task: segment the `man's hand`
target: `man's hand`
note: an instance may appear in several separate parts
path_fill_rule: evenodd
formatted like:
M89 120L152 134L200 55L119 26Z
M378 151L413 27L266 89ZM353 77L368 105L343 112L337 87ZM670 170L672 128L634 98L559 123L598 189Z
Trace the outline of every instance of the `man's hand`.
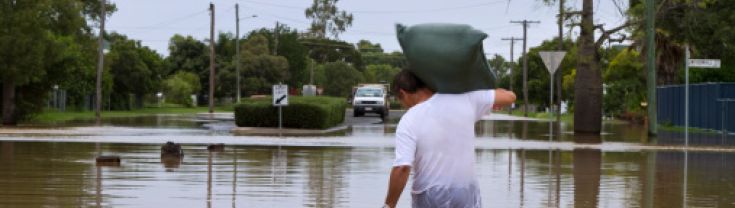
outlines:
M496 106L500 107L510 105L515 102L516 98L516 94L511 91L506 90L501 88L497 88L496 90L495 88L495 99L494 106Z
M389 186L387 196L384 203L392 208L396 207L399 198L406 184L411 170L411 166L397 166L392 169L390 176Z

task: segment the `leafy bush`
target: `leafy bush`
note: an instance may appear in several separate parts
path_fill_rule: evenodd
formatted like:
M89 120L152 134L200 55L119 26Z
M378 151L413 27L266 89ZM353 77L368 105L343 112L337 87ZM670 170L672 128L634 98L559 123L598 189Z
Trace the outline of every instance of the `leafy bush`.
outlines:
M200 90L200 85L199 78L194 74L190 72L180 71L174 75L164 81L164 92L166 96L172 103L179 104L189 107L193 107L193 102L190 95L194 94Z
M343 98L325 97L307 97L293 96L289 98L289 105L283 107L282 111L283 125L284 128L321 129L329 128L337 125L343 122L347 105ZM235 118L237 126L244 127L278 127L278 108L273 106L271 97L257 99L248 99L235 106Z

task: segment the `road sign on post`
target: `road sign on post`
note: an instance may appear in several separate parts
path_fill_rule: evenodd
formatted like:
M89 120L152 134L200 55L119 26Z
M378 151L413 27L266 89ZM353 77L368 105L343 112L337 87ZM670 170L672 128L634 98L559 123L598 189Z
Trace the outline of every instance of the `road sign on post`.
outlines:
M277 85L273 85L273 106L274 106L278 107L279 111L279 129L282 129L282 107L288 105L288 86L286 85L281 84Z
M287 106L288 104L288 89L287 85L273 85L273 106Z
M721 61L718 59L688 59L688 61L689 67L704 68L720 68L721 66Z
M554 76L555 72L560 64L562 62L566 52L564 51L540 51L539 54L546 67L550 74L549 85L550 83L550 94L549 111L552 118L554 114L553 99L553 90ZM549 130L550 140L553 135L552 119L550 119L549 126Z
M554 74L561 62L562 62L566 52L564 51L540 51L539 54L545 65L550 74Z
M550 97L550 111L553 115L553 102L553 79L555 72L560 64L562 62L566 52L564 51L540 51L539 54L546 67L550 74L550 88L551 92Z
M685 61L686 59L685 68L685 145L688 146L689 142L688 132L689 122L689 68L720 68L721 64L720 59L690 59L690 53L689 46L688 43L685 47Z

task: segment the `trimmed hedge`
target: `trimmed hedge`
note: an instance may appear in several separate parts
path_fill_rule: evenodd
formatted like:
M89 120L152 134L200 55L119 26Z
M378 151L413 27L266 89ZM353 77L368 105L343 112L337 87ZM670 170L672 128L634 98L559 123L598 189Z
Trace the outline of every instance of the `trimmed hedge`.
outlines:
M282 108L283 128L320 129L325 129L336 126L344 121L345 113L347 106L345 99L341 98L319 96L313 97L289 96L289 105ZM278 127L278 108L273 106L271 97L256 99L248 99L235 106L235 120L238 127Z

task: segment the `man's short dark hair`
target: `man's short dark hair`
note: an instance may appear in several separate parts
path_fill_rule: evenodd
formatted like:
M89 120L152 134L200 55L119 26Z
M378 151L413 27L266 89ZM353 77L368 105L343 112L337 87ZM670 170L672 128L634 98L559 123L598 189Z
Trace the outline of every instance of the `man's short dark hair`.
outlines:
M428 86L413 73L409 70L404 68L397 74L395 76L393 80L391 89L395 95L400 96L400 90L403 90L409 93L414 93L420 89L423 88L429 89L433 92Z

